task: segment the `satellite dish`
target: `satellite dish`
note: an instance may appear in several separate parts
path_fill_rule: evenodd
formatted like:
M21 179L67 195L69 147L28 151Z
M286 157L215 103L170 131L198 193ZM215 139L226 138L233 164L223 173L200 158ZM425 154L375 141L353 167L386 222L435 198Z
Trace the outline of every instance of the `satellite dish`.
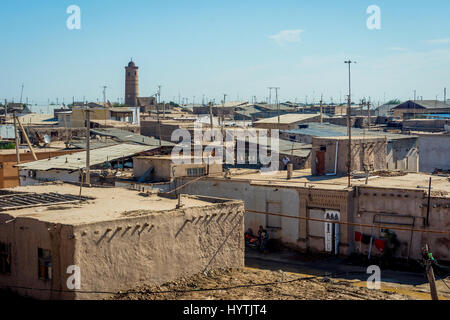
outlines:
M45 134L43 138L45 143L48 144L51 142L51 139L49 135Z

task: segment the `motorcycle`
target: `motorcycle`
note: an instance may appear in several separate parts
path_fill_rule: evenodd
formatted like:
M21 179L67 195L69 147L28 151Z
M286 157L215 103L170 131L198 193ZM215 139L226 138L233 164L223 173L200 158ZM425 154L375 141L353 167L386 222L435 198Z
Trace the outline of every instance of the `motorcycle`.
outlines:
M245 245L251 248L258 249L260 246L260 242L258 237L254 235L251 229L250 229L244 234L245 238Z

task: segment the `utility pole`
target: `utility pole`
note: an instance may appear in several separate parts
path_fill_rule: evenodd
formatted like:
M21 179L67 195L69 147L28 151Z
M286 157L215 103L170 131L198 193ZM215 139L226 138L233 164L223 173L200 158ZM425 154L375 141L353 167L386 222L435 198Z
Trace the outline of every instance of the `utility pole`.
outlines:
M280 88L278 87L273 88L275 89L276 97L277 110L278 116L278 127L280 130L280 106L278 98L278 91Z
M158 86L158 91L157 96L158 94L158 100L160 100L156 102L159 103L160 103L161 99L161 87L163 86L159 85Z
M13 109L14 126L15 140L15 144L16 154L17 164L21 163L20 162L19 141L19 139L17 130L17 126L16 121L17 121L16 116L16 111L14 110Z
M363 109L366 103L366 102L365 98L363 98L360 103L360 116L363 116Z
M271 92L273 88L272 87L268 87L269 91L269 97L268 104L271 104Z
M429 248L427 244L425 244L425 246L422 250L423 254L423 258L425 261L427 276L429 282L430 288L430 293L432 300L439 300L436 287L434 273L432 265L435 261L433 256L431 252L429 252Z
M225 117L224 110L225 112L224 108L226 100L226 98L227 94L222 95L224 96L222 106L222 111L221 118L222 116L221 124L222 134L223 136L224 125L224 121Z
M158 102L156 106L157 110L157 120L158 124L159 136L159 146L160 148L162 144L161 141L162 137L161 136L161 126L159 114L159 104Z
M163 119L165 119L166 109L166 104L164 100L163 102Z
M323 95L321 95L320 106L320 123L323 123L323 112L322 108L323 100Z
M352 164L351 153L351 64L357 62L349 60L344 63L348 64L349 82L348 106L347 111L347 120L348 140L348 187L351 187L351 168Z
M107 86L103 86L103 99L105 107L106 107L106 90Z
M447 104L446 92L446 88L444 88L444 103Z
M209 109L210 121L210 125L212 131L213 125L213 118L212 107L212 103L210 100L209 105Z
M371 103L370 98L369 96L369 101L367 103L368 120L368 130L370 130L371 126L371 120L370 109Z
M87 185L90 185L90 111L88 106L86 102L86 110L85 108L86 114L86 177L85 181Z
M38 159L33 149L27 134L18 117L15 115L16 120L19 127L26 141L32 155L34 160L37 161Z

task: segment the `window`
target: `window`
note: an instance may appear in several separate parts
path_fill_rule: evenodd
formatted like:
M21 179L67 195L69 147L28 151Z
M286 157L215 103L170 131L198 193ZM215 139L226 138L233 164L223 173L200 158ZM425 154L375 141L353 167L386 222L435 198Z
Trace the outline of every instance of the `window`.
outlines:
M205 170L202 166L202 168L188 168L187 171L187 175L190 176L201 176L205 174Z
M128 76L132 75L130 74L132 73L128 72Z
M46 249L38 248L38 275L39 279L45 280L49 280L52 279L52 266L51 255L51 251Z
M0 273L5 274L11 273L11 244L4 243L0 242Z
M267 228L281 228L281 217L279 216L270 215L266 215L266 224ZM280 214L281 212L281 202L275 201L266 201L266 207L267 212L271 213Z

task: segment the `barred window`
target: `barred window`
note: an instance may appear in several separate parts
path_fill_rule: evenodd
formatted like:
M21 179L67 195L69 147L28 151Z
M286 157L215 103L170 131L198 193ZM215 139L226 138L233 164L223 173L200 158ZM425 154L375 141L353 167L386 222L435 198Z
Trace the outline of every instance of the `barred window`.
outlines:
M45 280L49 280L52 279L52 262L51 251L46 249L38 248L38 275L39 279Z
M0 273L5 274L7 274L11 273L11 244L7 243L4 243L0 242Z
M190 176L201 176L205 174L205 169L203 168L188 168L187 171L187 175Z

